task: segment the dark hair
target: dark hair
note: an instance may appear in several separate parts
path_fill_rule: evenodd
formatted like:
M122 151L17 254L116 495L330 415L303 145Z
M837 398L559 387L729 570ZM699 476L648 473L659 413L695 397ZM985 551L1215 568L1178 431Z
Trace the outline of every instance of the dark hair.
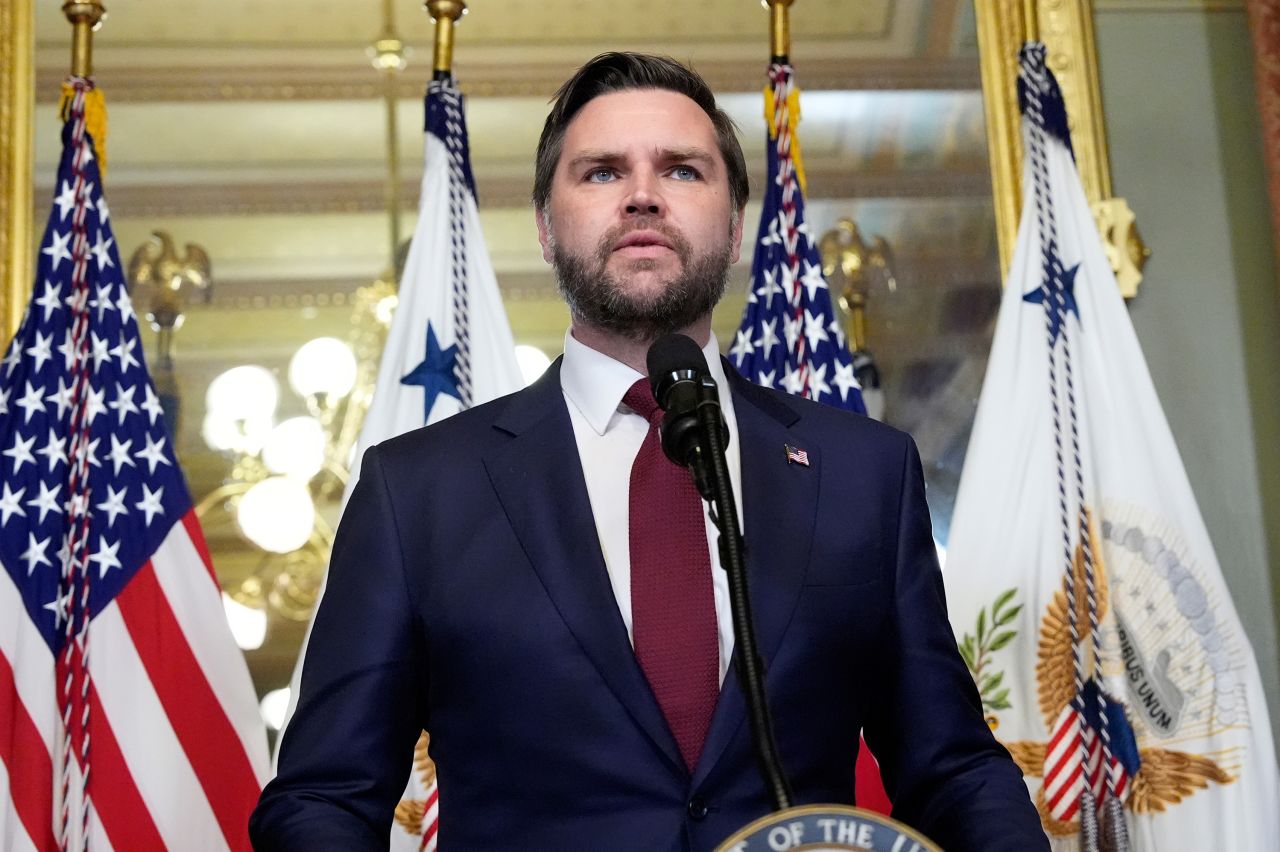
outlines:
M598 96L614 92L641 89L656 89L672 91L689 97L707 114L716 132L718 146L726 165L731 199L735 209L741 209L747 202L749 193L745 162L736 134L736 127L727 114L716 106L714 95L704 79L695 72L670 57L624 52L610 52L598 55L584 65L560 87L552 100L552 108L542 131L536 154L533 202L540 209L545 208L549 199L554 173L560 157L567 127L578 112L590 101Z

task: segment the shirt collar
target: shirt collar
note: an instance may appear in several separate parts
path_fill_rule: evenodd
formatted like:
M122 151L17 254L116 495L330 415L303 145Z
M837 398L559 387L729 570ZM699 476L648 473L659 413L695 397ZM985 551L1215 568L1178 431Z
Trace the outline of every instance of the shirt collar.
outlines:
M577 408L596 434L603 435L609 429L613 417L621 411L630 411L620 405L624 395L634 382L643 376L631 367L583 344L566 331L563 361L561 365L560 376L563 391L567 399ZM726 380L716 337L713 332L702 351L706 358L710 375L721 389L721 398L727 395Z

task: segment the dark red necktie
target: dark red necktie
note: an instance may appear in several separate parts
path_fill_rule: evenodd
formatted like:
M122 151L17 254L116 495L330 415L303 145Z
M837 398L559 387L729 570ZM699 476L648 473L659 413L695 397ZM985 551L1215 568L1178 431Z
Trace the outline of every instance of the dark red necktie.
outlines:
M697 763L719 692L718 635L709 551L702 502L688 470L670 461L662 451L659 427L663 415L645 378L632 385L622 402L650 422L650 427L632 466L629 499L629 531L634 651L691 772Z

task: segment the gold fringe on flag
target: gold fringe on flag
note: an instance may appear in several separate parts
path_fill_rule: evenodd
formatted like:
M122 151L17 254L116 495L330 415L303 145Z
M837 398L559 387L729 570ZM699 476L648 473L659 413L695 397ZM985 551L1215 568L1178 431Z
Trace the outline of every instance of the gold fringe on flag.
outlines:
M94 141L94 148L99 164L99 170L104 182L107 169L106 139L107 135L107 114L103 92L96 87L86 91L85 110L86 130ZM62 84L59 112L64 121L68 115L70 107L75 94L75 89L68 81Z
M788 126L792 129L791 146L791 154L793 163L802 193L807 195L807 184L798 136L795 131L800 119L800 93L798 88L794 87L788 95ZM764 90L765 101L764 106L765 124L769 128L770 139L776 139L776 128L774 127L775 105L772 85L765 85Z

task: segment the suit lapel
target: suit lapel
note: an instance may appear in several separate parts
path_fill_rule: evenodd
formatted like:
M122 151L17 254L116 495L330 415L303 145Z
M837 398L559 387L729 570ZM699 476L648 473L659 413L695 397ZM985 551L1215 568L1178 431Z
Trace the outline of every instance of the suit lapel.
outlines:
M605 567L572 427L560 385L558 360L537 383L521 394L495 419L495 427L512 435L512 440L485 458L486 471L519 540L557 610L612 691L641 728L674 766L684 770L677 746L634 655Z
M814 530L821 460L817 446L800 446L808 452L809 466L789 464L784 445L797 443L789 428L800 418L794 410L743 379L731 365L726 364L727 381L734 396L741 466L743 530L745 540L748 581L758 648L767 672L793 614L808 561ZM736 672L738 650L735 645L733 665L726 676L693 781L695 787L710 773L746 718L746 704Z

